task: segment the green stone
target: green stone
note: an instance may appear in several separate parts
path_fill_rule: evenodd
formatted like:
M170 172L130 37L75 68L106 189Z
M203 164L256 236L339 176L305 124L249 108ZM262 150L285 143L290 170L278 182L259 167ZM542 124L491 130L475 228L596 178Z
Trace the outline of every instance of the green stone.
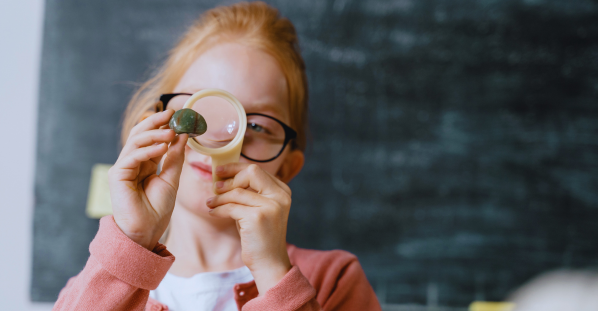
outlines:
M193 110L188 108L184 108L175 112L171 118L169 123L169 127L174 130L176 134L182 134L184 133L189 134L189 137L195 137L201 135L205 133L207 129L207 124L204 118L200 114Z

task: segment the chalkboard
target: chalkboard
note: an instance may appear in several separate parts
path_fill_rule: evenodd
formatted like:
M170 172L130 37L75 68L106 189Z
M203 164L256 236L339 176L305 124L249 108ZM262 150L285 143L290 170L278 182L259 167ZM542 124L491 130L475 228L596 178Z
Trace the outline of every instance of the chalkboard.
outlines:
M587 0L453 0L363 0L268 1L296 24L308 70L310 89L310 113L311 137L305 169L292 183L293 203L289 223L288 241L305 248L327 249L340 248L357 254L381 302L466 307L472 300L500 300L519 285L543 271L561 267L586 267L598 265L598 103L598 2ZM35 192L33 269L31 296L33 301L54 301L67 279L81 271L89 255L88 246L99 224L84 215L92 164L115 162L119 152L119 126L125 106L135 88L165 57L166 53L201 12L228 1L166 0L95 1L47 0L46 6L40 93Z

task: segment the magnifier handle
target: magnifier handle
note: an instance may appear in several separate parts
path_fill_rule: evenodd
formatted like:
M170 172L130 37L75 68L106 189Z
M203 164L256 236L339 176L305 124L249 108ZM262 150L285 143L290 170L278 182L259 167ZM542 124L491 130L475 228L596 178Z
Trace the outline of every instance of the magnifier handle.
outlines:
M243 142L243 138L237 143L238 144L226 152L218 154L211 155L212 161L212 172L215 172L218 166L223 165L230 163L238 162L240 157L241 149ZM222 180L222 178L217 178L216 174L212 174L213 178L213 182L216 182Z

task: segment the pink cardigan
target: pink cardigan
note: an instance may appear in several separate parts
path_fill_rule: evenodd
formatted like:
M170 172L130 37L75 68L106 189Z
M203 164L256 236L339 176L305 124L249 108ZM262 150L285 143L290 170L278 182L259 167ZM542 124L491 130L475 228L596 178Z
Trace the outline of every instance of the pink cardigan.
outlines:
M149 310L153 311L168 310L167 306L149 297L149 290L156 289L176 258L163 245L158 243L152 252L139 245L127 237L114 222L113 216L105 216L100 221L99 231L90 245L90 256L83 270L76 276L69 279L66 285L61 291L53 310ZM238 284L234 287L236 302L239 310L247 311L336 310L381 310L379 303L356 257L352 254L342 250L322 251L304 249L288 244L287 249L293 267L277 284L260 297L254 281L248 283Z

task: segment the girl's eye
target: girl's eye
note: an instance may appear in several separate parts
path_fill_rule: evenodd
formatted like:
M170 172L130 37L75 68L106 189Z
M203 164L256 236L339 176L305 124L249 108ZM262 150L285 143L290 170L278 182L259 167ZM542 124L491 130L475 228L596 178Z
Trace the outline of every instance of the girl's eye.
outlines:
M263 132L264 130L265 129L261 126L255 123L250 123L249 122L248 127L251 129L256 132Z

